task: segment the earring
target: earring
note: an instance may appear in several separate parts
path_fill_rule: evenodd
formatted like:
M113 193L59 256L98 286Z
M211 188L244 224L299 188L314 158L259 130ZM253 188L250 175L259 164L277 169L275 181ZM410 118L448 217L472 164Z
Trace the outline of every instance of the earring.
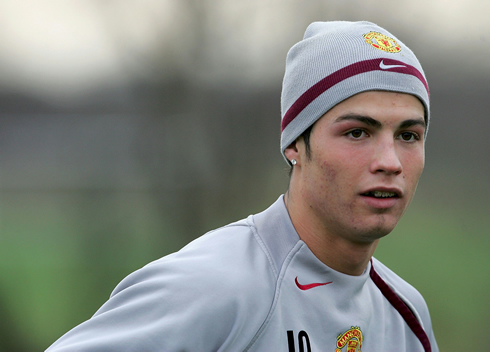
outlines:
M298 162L294 159L293 160L292 158L291 163L294 167L297 163Z

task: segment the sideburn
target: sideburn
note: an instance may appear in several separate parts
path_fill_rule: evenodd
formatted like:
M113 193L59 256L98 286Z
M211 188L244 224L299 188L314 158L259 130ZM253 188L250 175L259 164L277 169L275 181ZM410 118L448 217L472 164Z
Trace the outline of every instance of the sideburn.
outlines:
M313 126L312 124L311 126L306 129L301 135L300 137L302 137L304 141L305 145L305 152L308 159L309 160L311 160L311 152L310 139Z

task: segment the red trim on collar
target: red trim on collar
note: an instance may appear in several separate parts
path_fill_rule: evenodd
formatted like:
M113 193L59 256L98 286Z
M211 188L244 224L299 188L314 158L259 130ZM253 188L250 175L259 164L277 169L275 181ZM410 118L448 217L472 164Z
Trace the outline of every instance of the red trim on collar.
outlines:
M374 269L373 263L371 259L371 265L370 276L372 280L391 304L400 314L417 337L423 345L425 352L431 352L431 347L429 339L427 335L422 327L420 323L404 301L391 289L377 273Z

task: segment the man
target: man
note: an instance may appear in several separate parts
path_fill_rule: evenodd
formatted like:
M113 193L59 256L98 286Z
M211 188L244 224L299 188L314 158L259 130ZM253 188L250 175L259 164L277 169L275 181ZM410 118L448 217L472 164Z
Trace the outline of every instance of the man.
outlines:
M282 122L281 149L285 158L292 166L289 190L265 211L206 234L191 243L178 252L151 263L122 281L108 300L91 319L72 330L50 347L49 351L328 351L334 352L387 351L438 351L427 307L422 297L414 288L372 257L379 239L391 232L411 201L424 165L424 142L429 122L429 93L423 70L413 53L389 32L369 22L316 22L308 27L304 39L293 47L288 54L282 94Z

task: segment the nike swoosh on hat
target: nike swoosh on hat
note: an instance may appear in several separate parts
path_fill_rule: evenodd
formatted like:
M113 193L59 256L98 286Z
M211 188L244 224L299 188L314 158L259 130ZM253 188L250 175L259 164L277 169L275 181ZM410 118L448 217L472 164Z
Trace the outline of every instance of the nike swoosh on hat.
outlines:
M405 67L407 66L401 65L388 65L384 64L384 63L383 59L380 63L379 67L384 70L390 69L392 68Z

